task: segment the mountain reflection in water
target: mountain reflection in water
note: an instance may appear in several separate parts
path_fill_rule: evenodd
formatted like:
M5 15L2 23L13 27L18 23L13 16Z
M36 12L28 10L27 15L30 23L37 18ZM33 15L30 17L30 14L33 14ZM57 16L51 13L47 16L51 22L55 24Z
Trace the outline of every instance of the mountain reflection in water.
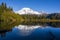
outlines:
M55 23L44 23L46 24L42 23L43 24L39 23L42 25L23 25L19 24L21 25L14 23L16 24L8 24L10 25L6 24L1 24L0 31L0 40L4 40L2 39L7 40L56 40L60 39L60 34L59 36L60 32L60 30L59 32L60 28L57 27L60 27L60 23L58 22Z
M43 26L37 26L39 25L33 26L29 25L31 26L23 25L18 25L20 26L15 27L16 29L17 27L18 31L19 29L22 36L27 36L28 35L35 29L42 27Z

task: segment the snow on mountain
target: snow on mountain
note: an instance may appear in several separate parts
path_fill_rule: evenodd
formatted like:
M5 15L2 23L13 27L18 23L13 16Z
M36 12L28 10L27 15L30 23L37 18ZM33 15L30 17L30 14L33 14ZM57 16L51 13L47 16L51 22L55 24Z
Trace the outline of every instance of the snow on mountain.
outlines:
M16 13L21 14L42 14L42 13L35 11L29 8L22 8L21 10L17 11L16 12Z

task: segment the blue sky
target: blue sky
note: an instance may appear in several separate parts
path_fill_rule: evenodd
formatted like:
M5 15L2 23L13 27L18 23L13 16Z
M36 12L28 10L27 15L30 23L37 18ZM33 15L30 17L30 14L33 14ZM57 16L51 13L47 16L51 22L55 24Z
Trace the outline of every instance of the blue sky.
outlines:
M0 5L3 1L4 2L7 4L8 8L9 6L13 8L14 11L17 11L25 7L27 7L37 11L41 11L42 10L49 13L56 12L60 12L60 0L0 0Z

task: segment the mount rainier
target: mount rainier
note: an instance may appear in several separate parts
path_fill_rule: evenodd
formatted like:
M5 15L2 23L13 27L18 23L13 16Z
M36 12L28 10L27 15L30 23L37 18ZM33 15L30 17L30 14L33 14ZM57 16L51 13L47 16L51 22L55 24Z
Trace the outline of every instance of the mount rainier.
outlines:
M38 12L33 10L29 8L22 8L22 9L15 12L16 13L21 15L22 14L44 14L42 12Z

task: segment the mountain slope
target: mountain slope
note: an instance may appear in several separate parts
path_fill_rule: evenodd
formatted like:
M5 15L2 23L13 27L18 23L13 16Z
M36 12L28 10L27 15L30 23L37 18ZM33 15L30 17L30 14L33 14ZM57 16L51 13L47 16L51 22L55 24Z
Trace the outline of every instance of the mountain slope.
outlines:
M41 13L40 13L29 8L22 8L21 10L17 11L16 12L16 13L21 14L43 14Z

